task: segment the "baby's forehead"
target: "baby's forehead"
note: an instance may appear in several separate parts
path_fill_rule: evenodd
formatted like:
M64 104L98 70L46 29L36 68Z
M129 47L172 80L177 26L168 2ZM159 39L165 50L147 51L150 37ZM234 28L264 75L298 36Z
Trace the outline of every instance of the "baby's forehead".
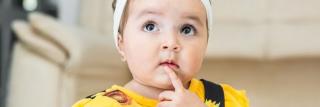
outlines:
M202 0L128 0L130 1L127 8L128 10L128 14L133 15L134 15L137 17L145 15L153 14L157 15L161 15L172 14L176 16L178 15L183 16L189 16L206 18L206 11L201 1Z
M128 0L129 10L134 9L138 9L151 8L158 9L160 11L164 11L172 9L181 10L198 11L204 11L205 13L205 8L204 8L202 3L201 0Z

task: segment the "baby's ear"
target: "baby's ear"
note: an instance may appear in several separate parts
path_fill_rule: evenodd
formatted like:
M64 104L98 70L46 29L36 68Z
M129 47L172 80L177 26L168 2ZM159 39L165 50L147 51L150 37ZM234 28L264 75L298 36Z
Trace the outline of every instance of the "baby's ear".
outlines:
M123 61L127 61L126 60L124 49L123 36L120 34L118 34L117 39L117 47L118 45L117 49L121 56L121 60Z

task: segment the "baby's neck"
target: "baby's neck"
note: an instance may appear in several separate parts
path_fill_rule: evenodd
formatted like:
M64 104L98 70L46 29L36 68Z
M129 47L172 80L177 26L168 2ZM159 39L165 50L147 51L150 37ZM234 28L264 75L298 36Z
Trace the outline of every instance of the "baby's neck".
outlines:
M124 86L125 88L135 92L147 98L149 98L153 99L158 100L158 95L162 92L166 90L158 88L157 88L141 84L134 80L132 80L129 82Z

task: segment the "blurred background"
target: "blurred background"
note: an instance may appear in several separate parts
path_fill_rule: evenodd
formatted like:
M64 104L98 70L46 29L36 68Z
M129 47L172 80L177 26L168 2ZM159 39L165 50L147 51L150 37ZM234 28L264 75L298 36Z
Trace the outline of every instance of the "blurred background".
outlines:
M112 0L0 0L1 73L0 86L1 95L0 100L0 107L70 107L75 101L102 90L114 84L124 85L131 77L125 63L121 62L114 46L112 34L112 10L111 6ZM246 90L251 107L311 107L320 106L320 11L319 0L213 0L214 18L213 34L210 38L207 52L199 78L204 78L219 83L227 83L238 89Z

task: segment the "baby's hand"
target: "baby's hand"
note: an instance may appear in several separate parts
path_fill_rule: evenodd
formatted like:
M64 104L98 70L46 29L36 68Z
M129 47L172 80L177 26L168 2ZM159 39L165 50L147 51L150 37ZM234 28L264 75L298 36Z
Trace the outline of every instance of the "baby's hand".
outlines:
M164 68L169 76L171 81L173 85L175 90L173 91L165 91L159 94L159 98L160 102L158 105L158 107L207 107L199 98L196 94L192 93L188 90L184 88L182 83L181 81L177 76L172 69L166 66Z

